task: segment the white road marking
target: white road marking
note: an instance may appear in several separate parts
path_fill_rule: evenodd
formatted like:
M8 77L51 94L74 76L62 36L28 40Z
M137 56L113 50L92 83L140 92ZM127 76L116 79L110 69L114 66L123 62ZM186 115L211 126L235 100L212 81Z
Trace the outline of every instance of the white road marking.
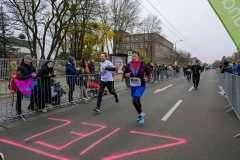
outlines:
M168 88L173 86L173 84L168 86L167 86L161 89L157 89L153 94L164 91L165 90Z
M179 100L171 109L161 120L164 121L166 121L177 108L182 102L182 100Z
M192 91L193 87L192 85L192 87L187 91Z

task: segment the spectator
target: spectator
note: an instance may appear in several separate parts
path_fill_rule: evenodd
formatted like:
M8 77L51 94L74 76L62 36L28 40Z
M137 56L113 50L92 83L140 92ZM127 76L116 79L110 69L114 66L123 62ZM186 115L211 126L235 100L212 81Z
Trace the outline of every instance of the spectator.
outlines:
M238 65L236 65L236 62L233 62L233 74L236 75L237 71Z
M233 70L231 66L229 65L227 60L224 60L224 67L222 71L220 72L222 73L226 72L232 74L233 74Z
M125 69L126 69L126 65L123 65L122 70L123 73L124 73ZM123 74L122 75L122 81L123 83L124 75L125 74Z
M238 65L237 64L238 68L237 66L237 71L236 75L240 76L240 70L239 72L240 66L240 60L237 61Z
M151 78L151 82L154 83L154 72L155 68L153 63L150 64Z
M224 61L222 61L219 67L220 69L221 70L222 70L223 62Z
M54 104L51 105L57 106L61 104L61 98L63 94L67 94L66 93L61 87L61 83L59 82L57 82L53 79L51 79L51 86L53 86L53 88L51 90L52 103L54 100Z
M228 61L228 65L232 67L233 70L233 63L232 65L230 61Z
M160 65L159 63L156 67L157 75L157 80L160 81Z
M17 72L17 79L20 80L25 80L31 78L36 78L37 74L36 73L36 69L33 65L31 61L32 61L32 57L30 55L26 55L19 66L18 65ZM16 107L17 115L22 116L23 116L22 113L21 107L23 95L20 91L17 92L17 96ZM31 98L31 102L29 107L27 108L34 111L34 94L32 94L30 100ZM34 90L35 91L38 89Z
M52 61L48 60L47 62L43 64L41 68L38 72L37 76L40 77L40 83L39 88L40 92L39 109L43 111L41 112L47 112L47 111L45 106L47 101L48 105L51 101L51 77L55 77L56 76L53 69L53 65Z
M125 81L127 88L130 88L130 81L129 77L125 77L124 78L124 74L123 75L124 80L125 78ZM126 68L126 65L124 65L122 69L123 73L124 73L124 72Z
M95 72L94 59L92 59L88 65L88 66L90 73L90 74L94 74Z
M82 74L82 75L80 74L79 76L77 85L79 85L80 89L80 97L81 101L82 99L86 101L87 100L89 100L92 99L88 96L87 91L85 86L87 85L85 85L87 82L88 76L83 74L87 74L90 73L83 69L80 69L80 71Z
M113 90L116 91L114 87L115 76L118 74L119 66L119 64L116 64L115 67L116 70L114 71L112 71L113 83Z
M75 88L75 84L77 83L77 75L76 77L77 72L81 69L79 68L75 68L75 58L71 56L70 56L67 63L65 64L66 68L66 74L67 78L66 76L67 83L69 86L69 95L68 93L69 101L70 103L74 103L75 105L75 102L73 100L73 92ZM82 65L85 66L85 64Z

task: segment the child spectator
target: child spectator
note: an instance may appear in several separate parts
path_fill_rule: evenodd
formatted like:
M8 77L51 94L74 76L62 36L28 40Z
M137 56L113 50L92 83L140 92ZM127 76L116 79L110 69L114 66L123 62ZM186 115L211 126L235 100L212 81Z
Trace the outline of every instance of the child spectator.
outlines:
M57 106L61 104L61 98L63 94L67 94L66 93L61 87L61 83L59 82L57 82L53 79L51 79L51 87L52 85L51 91L52 103L54 100L54 104L52 105Z

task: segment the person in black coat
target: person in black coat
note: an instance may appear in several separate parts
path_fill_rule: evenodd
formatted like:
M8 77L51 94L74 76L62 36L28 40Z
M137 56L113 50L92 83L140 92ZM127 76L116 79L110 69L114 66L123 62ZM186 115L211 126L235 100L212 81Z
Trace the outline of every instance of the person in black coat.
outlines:
M94 74L95 72L94 60L92 59L88 65L89 70L90 74Z
M25 80L31 78L36 78L37 74L36 73L36 69L33 65L31 61L32 61L32 57L30 55L26 55L19 66L18 65L17 72L17 79L20 80ZM22 112L21 107L23 95L22 94L19 90L17 93L17 97L16 106L17 115L22 115ZM30 103L31 108L27 108L34 110L34 99L33 95L35 94L32 94L30 98L31 100L31 105ZM33 89L35 90L34 92L37 90ZM33 90L32 91L33 93Z
M195 61L195 65L193 65L191 69L192 73L193 73L192 78L194 84L194 88L197 90L200 79L200 75L202 71L202 67L198 65L198 60Z
M230 66L227 60L224 60L224 67L221 72L222 73L226 72L232 74L233 74L233 71L232 66Z
M46 103L50 103L51 99L51 77L55 77L56 76L53 69L53 65L52 61L48 60L47 62L43 64L41 68L38 72L37 76L40 77L39 86L40 92L39 109L43 109L43 113L44 112L48 111L45 108Z

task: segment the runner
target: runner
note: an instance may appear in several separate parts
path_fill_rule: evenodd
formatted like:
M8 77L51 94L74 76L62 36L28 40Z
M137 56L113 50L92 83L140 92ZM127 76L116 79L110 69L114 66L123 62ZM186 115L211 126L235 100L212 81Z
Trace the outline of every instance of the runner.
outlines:
M187 66L183 66L183 70L185 79L187 78Z
M192 67L190 62L186 68L187 76L187 82L191 82L191 74L192 68L191 70Z
M131 95L133 99L132 101L138 113L138 120L140 124L144 123L144 120L143 116L145 115L142 111L140 100L141 96L142 96L146 86L145 85L150 75L150 71L147 66L143 61L139 60L139 51L137 50L133 50L132 53L132 61L128 63L124 72L124 76L126 77L130 77L130 81ZM146 71L146 75L144 78L144 74Z
M107 56L108 55L104 52L102 52L100 58L101 60L100 65L101 73L100 71L101 76L100 87L98 99L97 104L97 106L93 108L93 110L99 113L100 111L100 107L102 99L102 95L104 91L105 86L107 87L110 94L114 95L116 103L120 102L119 101L119 95L116 94L113 89L113 82L112 71L114 71L116 70L114 66L110 61L106 60Z
M193 77L192 80L193 78L194 88L197 90L200 79L200 74L202 70L202 67L198 65L198 60L196 60L195 63L196 64L192 66Z

